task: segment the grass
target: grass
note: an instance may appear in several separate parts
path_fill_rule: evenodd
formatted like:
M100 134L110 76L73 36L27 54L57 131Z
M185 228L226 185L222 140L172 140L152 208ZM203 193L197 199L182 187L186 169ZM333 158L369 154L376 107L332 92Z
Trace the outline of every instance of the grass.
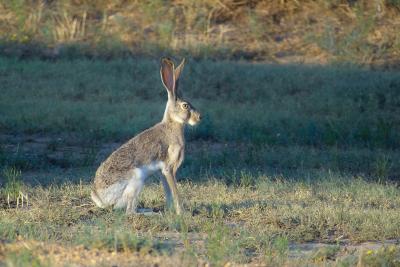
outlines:
M17 198L22 189L21 173L22 172L14 167L5 167L3 171L3 175L2 175L5 179L4 189L1 192L3 196L7 196L13 198L11 199Z
M42 267L47 266L51 266L50 262L48 261L42 261L37 257L28 249L25 248L17 252L13 252L9 254L5 260L5 266L14 266L18 267L25 266Z
M397 94L399 79L398 72L366 71L354 68L258 65L249 65L244 63L202 61L189 63L183 83L184 91L201 110L208 115L201 128L190 135L207 140L211 137L217 141L232 141L236 140L285 145L347 146L395 148L399 146L397 131L398 119L395 115L399 99ZM28 133L49 132L77 132L102 138L124 138L158 120L164 109L165 94L158 76L158 62L144 59L101 61L82 60L49 62L37 60L29 61L19 61L1 58L2 81L5 93L1 103L4 114L0 121L2 129L12 132L16 130ZM265 115L257 120L253 118L261 110ZM221 100L226 104L222 107L217 105ZM238 113L242 114L241 118L232 117ZM47 99L53 99L54 103L47 103ZM147 112L141 112L143 104Z
M179 174L179 191L182 195L185 211L179 218L163 210L165 202L162 188L155 177L150 178L138 205L161 212L153 216L127 216L121 211L101 210L93 206L89 196L90 183L96 168L104 158L124 141L161 119L166 98L158 73L158 61L147 58L97 60L81 59L48 61L36 59L23 60L1 57L0 62L0 81L2 92L0 100L0 163L2 172L0 202L0 262L10 266L25 266L29 261L41 267L67 261L73 264L99 265L102 261L110 265L130 266L138 263L187 266L209 263L216 267L228 264L290 265L296 266L326 264L335 266L398 264L399 252L398 243L388 243L388 240L398 240L400 235L399 146L399 92L400 76L398 72L364 69L349 65L320 66L252 64L244 62L201 60L189 59L182 81L183 94L203 113L204 119L198 127L187 129L187 155ZM7 195L21 192L29 197L29 205L7 204ZM378 247L366 248L366 241L383 244ZM314 247L308 252L300 248L304 243ZM358 246L353 251L345 248L351 245ZM318 242L329 247L317 247Z
M252 1L211 0L203 1L39 1L14 0L0 2L0 266L136 266L229 266L233 265L280 266L398 266L400 262L400 190L400 73L384 69L397 68L400 43L396 26L399 22L400 1L326 1L322 0ZM164 211L164 195L158 180L152 176L141 196L139 206L154 209L154 216L126 216L123 212L95 208L89 197L90 186L96 167L115 149L129 138L160 120L165 106L166 94L160 82L158 57L165 54L186 56L188 60L181 86L185 95L203 114L200 126L186 130L188 144L184 164L179 171L179 191L182 195L185 211L181 217ZM286 63L278 65L264 62Z
M191 0L177 1L105 1L95 2L66 0L61 2L56 2L21 0L13 0L0 3L0 52L18 57L73 58L84 56L105 58L124 57L128 54L160 56L160 51L189 54L202 58L247 59L286 63L291 62L356 62L360 64L398 67L397 57L399 52L400 40L395 29L399 21L400 4L398 0L387 0L371 3L359 0L353 1L295 0L273 3L269 1L238 1L227 0L219 1L209 0L200 2Z
M400 226L400 193L396 185L383 185L359 179L322 174L320 178L312 181L286 181L263 176L253 177L256 182L254 188L227 186L215 180L200 184L187 182L179 184L186 211L182 217L177 217L171 214L147 216L134 216L126 217L122 211L100 210L92 205L89 195L89 186L68 184L46 188L36 187L29 189L31 200L31 208L0 209L0 239L16 242L20 240L34 240L71 247L82 245L88 249L97 249L122 253L137 253L148 254L159 257L177 254L192 260L204 260L219 266L227 262L247 263L266 262L278 262L282 264L289 262L289 244L308 241L340 243L347 240L353 243L374 240L398 239ZM150 183L142 194L140 206L163 210L164 200L161 185ZM311 254L306 260L324 262L341 257L335 256L338 249L328 249ZM388 254L399 255L397 247ZM384 252L372 250L377 254Z
M230 62L197 61L189 60L183 80L184 93L203 114L205 118L199 127L187 131L189 151L183 172L184 176L201 172L223 173L227 171L239 170L279 172L292 175L296 172L323 169L353 174L358 174L384 181L398 179L400 171L399 166L399 94L400 75L396 72L366 70L349 66L314 66L294 65L284 66ZM0 162L23 170L42 169L50 166L62 168L96 166L115 146L114 142L121 143L140 131L159 121L164 110L166 95L159 78L157 61L143 58L104 61L83 59L53 61L30 60L24 61L0 57L0 81L3 86L3 96L0 101L1 112L0 127L2 133L12 135L1 139ZM22 136L30 136L26 142Z

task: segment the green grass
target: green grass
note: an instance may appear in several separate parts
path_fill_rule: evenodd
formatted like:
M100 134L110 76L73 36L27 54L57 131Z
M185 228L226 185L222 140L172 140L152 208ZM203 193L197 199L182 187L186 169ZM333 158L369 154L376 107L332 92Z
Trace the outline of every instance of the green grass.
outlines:
M7 167L3 169L2 177L4 177L5 182L4 187L3 189L2 187L0 192L3 197L8 197L12 199L16 199L19 195L22 189L23 183L22 185L21 176L21 171L17 169L14 167Z
M187 66L183 83L184 92L208 117L205 122L193 136L220 141L246 141L287 145L365 146L399 148L398 133L398 119L395 115L398 108L400 75L396 72L369 71L346 67L253 65L244 63L202 61L198 62L192 61ZM2 58L0 67L3 92L1 103L2 113L1 126L4 131L23 131L28 133L77 131L92 137L124 138L158 120L162 113L166 96L159 78L157 61L142 59L103 61L82 60L49 62L36 60L22 61Z
M326 169L353 174L360 174L382 180L398 178L400 137L399 104L400 76L397 72L371 71L349 66L286 66L255 64L240 62L189 61L184 74L182 87L184 93L205 117L199 127L187 130L188 142L195 142L187 158L183 173L187 175L202 171L223 172L235 169L240 170L281 172L285 173L302 170ZM97 166L96 156L103 145L113 141L122 142L161 119L167 95L161 84L158 72L158 61L140 58L121 60L62 60L53 62L36 60L21 61L7 58L0 58L0 81L2 88L0 127L2 133L46 136L50 138L45 149L26 148L24 142L17 138L4 140L0 159L4 164L16 166L21 169L42 169L51 164L60 167ZM47 155L62 150L63 156L49 161ZM79 155L65 148L71 147L82 150Z
M25 248L17 252L15 252L8 254L5 260L5 265L3 266L12 267L22 267L26 266L39 267L52 266L49 261L45 262L42 262L39 258L34 255L33 254L31 250Z
M0 239L12 241L23 240L34 240L71 246L82 245L89 249L103 249L117 253L136 252L157 256L179 254L190 258L191 255L219 266L226 262L248 263L254 261L284 263L288 261L289 244L308 241L340 243L343 239L355 243L365 241L395 239L400 236L400 192L395 185L384 185L368 182L362 179L354 179L326 174L312 181L288 181L263 176L253 177L256 182L253 188L245 187L231 187L214 180L202 184L184 183L179 185L186 212L180 218L168 213L148 217L144 216L125 216L123 211L100 210L92 205L89 196L89 186L67 184L45 188L37 187L29 189L30 207L22 209L0 209ZM164 200L161 186L157 184L149 184L142 194L139 206L163 210ZM309 261L325 261L329 258L336 258L335 253L328 248L310 256Z
M181 86L185 96L205 115L199 127L187 129L187 155L179 173L179 188L186 212L180 218L163 211L165 202L162 189L156 178L151 178L140 199L140 206L160 211L159 216L125 216L124 212L96 209L89 198L90 182L98 165L106 156L123 142L161 119L167 95L160 82L158 61L144 58L101 60L78 59L49 61L0 58L0 168L2 172L0 203L0 241L0 260L11 266L23 265L29 261L42 265L53 261L50 256L43 258L42 246L59 246L68 251L83 246L79 253L100 253L98 258L116 255L136 255L140 259L161 259L166 265L184 261L190 265L207 262L220 266L230 262L277 266L286 264L299 265L324 263L340 266L360 264L394 264L399 254L398 245L370 251L344 251L343 244L398 239L400 235L400 192L398 186L400 171L400 117L400 76L398 72L368 70L346 65L322 66L252 64L244 62L219 62L188 59ZM339 246L319 249L308 255L293 257L295 244L321 242ZM21 192L29 197L28 206L20 207L14 202L7 204L7 193ZM19 256L19 245L29 248ZM45 245L29 245L33 240Z

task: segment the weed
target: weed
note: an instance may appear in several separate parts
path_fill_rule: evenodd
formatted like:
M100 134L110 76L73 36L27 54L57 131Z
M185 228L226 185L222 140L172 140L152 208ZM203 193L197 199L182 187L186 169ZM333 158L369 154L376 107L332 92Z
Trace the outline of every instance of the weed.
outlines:
M243 187L249 187L254 186L256 181L255 180L255 176L250 173L249 173L242 171L240 175L240 181L239 185Z
M392 245L390 246L385 246L377 250L366 250L361 253L359 257L358 265L361 266L397 266L400 262L400 250L398 246Z
M234 239L234 238L230 233L230 229L225 226L217 224L218 225L212 224L207 232L208 236L206 242L206 250L207 250L206 254L208 259L213 265L218 266L222 266L226 263L238 257L239 250L238 243Z
M5 181L4 187L2 189L2 195L5 197L13 199L13 200L18 198L21 193L23 185L21 178L21 171L14 167L5 167L7 168L3 169L2 176L4 177Z
M338 252L339 252L340 248L339 246L327 246L322 248L321 248L314 252L311 258L314 262L324 262L328 260L335 260L335 257Z
M169 229L174 230L180 232L184 234L187 234L189 230L189 226L186 218L182 215L178 216L172 211L167 211L163 219L167 222Z
M215 222L219 221L223 218L225 214L224 207L219 203L212 203L210 211L210 216L213 220Z
M378 156L375 162L375 174L379 182L385 182L387 179L390 172L391 164L390 158L386 155L381 155L379 156Z
M22 267L26 266L39 267L53 266L49 260L44 261L39 259L31 250L25 248L17 252L13 252L6 255L6 257L4 261L5 262L5 266L10 267Z
M280 265L280 266L284 265L285 261L287 260L288 246L288 239L285 237L281 236L273 239L272 240L269 236L264 242L265 242L264 247L264 254L265 260L268 264L273 265Z

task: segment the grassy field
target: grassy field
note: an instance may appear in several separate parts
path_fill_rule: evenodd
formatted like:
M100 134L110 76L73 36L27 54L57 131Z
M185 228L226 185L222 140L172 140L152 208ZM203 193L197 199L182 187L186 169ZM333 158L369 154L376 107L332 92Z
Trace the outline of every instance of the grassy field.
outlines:
M289 66L254 64L238 62L189 61L182 82L184 93L205 116L200 127L188 129L189 154L186 160L184 176L190 176L191 172L225 172L230 169L287 173L324 169L354 175L361 174L374 180L398 180L400 175L399 153L400 141L400 76L398 72L370 71L342 65L329 67L296 65ZM60 167L90 165L130 137L160 120L165 107L166 95L159 78L159 62L155 60L138 59L102 61L80 60L54 62L35 60L23 61L3 57L0 61L0 81L2 88L0 125L2 132L1 162L27 170L47 168L50 164Z
M382 262L394 267L398 262L400 250L396 242L380 249L367 249L362 246L357 250L344 250L345 245L374 240L383 243L389 239L398 239L400 232L400 192L395 185L383 185L335 175L324 174L309 181L291 181L284 178L274 179L264 176L258 176L255 186L228 186L213 177L206 183L183 182L178 188L184 200L185 214L180 217L163 212L164 200L162 188L156 183L152 183L142 192L140 206L161 211L160 215L127 217L122 211L100 210L94 207L89 198L89 186L69 183L47 187L24 188L24 192L29 195L29 207L9 208L5 206L1 209L0 234L4 243L0 246L0 259L11 266L22 260L18 255L28 253L27 263L31 257L43 263L61 264L55 259L63 254L65 258L61 263L96 265L102 262L107 266L114 264L125 266L142 261L164 265L194 265L208 262L215 266L221 266L228 262L238 264L268 265L273 266L280 265L329 264L343 266L364 262L372 264ZM313 250L296 257L296 252L302 250L294 245L305 242L319 242L333 245ZM89 260L75 256L96 252L100 255ZM108 258L110 253L116 257Z
M0 162L1 166L0 217L0 265L23 266L33 263L39 266L72 264L96 266L100 264L124 266L135 264L188 266L208 263L214 266L249 264L261 266L302 265L363 266L396 266L400 259L400 189L400 76L399 72L361 69L350 65L272 65L243 62L200 60L188 59L182 82L183 93L205 116L200 126L187 130L187 158L178 173L179 187L186 211L180 218L164 211L164 196L157 177L150 178L138 206L153 209L157 214L150 216L126 216L120 211L100 210L91 203L89 196L90 182L98 165L110 152L132 136L161 119L167 95L160 82L158 61L144 58L97 60L82 59L45 61L36 59L24 60L2 57L0 61ZM308 244L312 249L302 249Z
M186 0L154 0L150 1L116 0L89 1L85 0L41 1L23 0L0 1L0 53L23 58L37 57L46 58L78 58L83 56L98 58L124 57L128 54L160 56L160 50L172 54L182 53L201 58L238 59L285 63L312 63L355 62L359 64L399 68L400 42L397 28L400 22L400 0L290 0L280 1L258 0L208 0L204 1Z

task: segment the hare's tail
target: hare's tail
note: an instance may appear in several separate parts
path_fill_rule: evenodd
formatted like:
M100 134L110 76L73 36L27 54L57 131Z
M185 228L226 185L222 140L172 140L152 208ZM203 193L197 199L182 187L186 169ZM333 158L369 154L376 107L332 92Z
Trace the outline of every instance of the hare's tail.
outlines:
M93 190L92 188L91 193L91 197L92 199L98 207L103 208L107 207L106 206L101 199L94 188Z

